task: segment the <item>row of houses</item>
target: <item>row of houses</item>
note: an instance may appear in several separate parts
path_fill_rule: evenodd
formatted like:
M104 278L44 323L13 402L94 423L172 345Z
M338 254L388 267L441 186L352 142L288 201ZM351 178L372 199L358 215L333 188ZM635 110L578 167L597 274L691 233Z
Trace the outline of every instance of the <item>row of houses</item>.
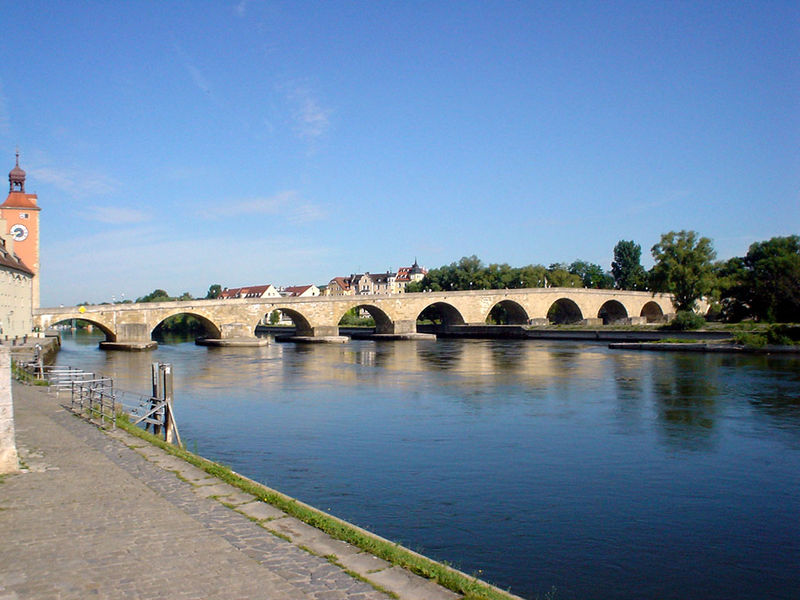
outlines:
M219 299L252 298L307 297L320 295L320 289L313 284L301 286L276 287L270 284L264 285L235 288L224 288L220 294Z
M404 294L407 283L423 280L427 270L419 266L416 260L411 267L402 267L395 272L391 271L375 274L367 272L360 274L352 274L348 277L335 277L328 284L325 291L327 295L339 296L356 295L391 294Z
M335 277L325 286L321 289L313 284L300 286L276 287L270 284L236 288L224 288L219 297L223 299L252 298L307 297L325 295L339 296L360 295L391 294L404 294L407 283L423 280L427 270L419 266L416 260L412 266L399 268L396 272L390 271L375 274L367 272L359 274L354 274L344 277Z

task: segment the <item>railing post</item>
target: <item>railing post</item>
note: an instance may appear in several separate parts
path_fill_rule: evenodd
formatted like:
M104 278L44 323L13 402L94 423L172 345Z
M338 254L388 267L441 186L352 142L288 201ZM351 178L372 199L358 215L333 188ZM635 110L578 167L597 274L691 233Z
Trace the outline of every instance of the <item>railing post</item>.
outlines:
M168 443L176 443L180 446L180 437L174 419L172 412L173 388L173 373L171 364L160 364L160 371L162 375L163 394L163 398L165 402L164 417L164 427L165 441Z
M152 386L152 398L151 407L156 405L163 396L163 383L161 375L161 363L153 362L151 366ZM160 435L161 431L161 425L153 424L153 433L156 435ZM147 430L150 425L146 423L145 430Z

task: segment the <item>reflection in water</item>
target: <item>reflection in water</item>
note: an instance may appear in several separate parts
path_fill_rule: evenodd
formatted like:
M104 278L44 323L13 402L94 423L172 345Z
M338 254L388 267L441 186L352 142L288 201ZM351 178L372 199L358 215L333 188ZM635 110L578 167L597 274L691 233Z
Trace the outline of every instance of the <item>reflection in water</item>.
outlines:
M690 353L677 353L668 360L661 360L662 366L653 372L652 387L663 428L668 440L673 441L679 440L681 445L695 449L711 441L711 431L715 424L716 409L718 360L712 355L703 354L696 356Z
M147 393L151 361L174 363L177 420L188 446L247 475L470 572L482 570L485 577L526 597L542 596L555 585L559 598L682 598L688 595L705 598L792 597L800 585L800 523L800 360L791 357L735 356L615 352L600 344L511 340L448 340L393 343L355 340L342 345L275 344L257 348L207 348L188 343L164 344L151 353L101 352L95 338L67 338L57 361L112 375L118 388Z
M450 370L456 368L459 364L466 345L457 343L453 341L444 341L440 344L435 344L427 343L419 347L416 352L425 366L433 370Z

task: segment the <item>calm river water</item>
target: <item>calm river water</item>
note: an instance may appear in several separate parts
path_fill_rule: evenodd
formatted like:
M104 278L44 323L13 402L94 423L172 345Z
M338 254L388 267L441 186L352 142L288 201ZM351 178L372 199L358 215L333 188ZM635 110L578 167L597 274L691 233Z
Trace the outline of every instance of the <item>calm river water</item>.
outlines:
M556 588L557 599L701 598L705 599L800 598L800 359L793 357L620 352L595 343L480 340L400 342L353 341L340 345L276 344L262 348L214 349L187 343L163 344L152 353L103 352L97 349L98 337L66 335L57 362L112 375L118 388L148 393L151 361L174 364L177 421L186 447L291 495L528 598L540 597Z

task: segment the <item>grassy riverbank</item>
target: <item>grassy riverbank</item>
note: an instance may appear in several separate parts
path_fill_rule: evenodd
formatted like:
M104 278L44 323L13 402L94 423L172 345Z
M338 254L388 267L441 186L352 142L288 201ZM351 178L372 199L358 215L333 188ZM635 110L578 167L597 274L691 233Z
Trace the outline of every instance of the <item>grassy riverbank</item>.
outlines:
M321 530L335 538L349 543L380 558L431 580L463 596L465 600L520 600L511 594L441 563L437 562L286 495L243 476L224 466L170 444L132 424L124 414L117 419L117 425L133 435L149 442L201 469L211 475L250 494L300 520Z

